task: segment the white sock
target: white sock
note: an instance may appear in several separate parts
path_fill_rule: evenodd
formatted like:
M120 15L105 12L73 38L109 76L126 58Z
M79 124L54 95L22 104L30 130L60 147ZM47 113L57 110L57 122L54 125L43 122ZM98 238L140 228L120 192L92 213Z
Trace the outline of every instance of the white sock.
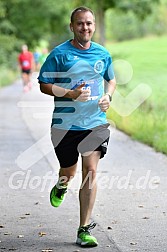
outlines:
M56 187L59 189L67 188L67 185L64 185L58 181L56 184Z

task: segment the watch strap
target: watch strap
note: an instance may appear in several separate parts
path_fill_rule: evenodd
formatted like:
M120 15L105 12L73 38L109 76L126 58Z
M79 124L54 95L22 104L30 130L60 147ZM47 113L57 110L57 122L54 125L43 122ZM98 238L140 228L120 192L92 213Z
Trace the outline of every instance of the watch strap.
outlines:
M109 96L110 103L112 101L112 97L110 93L109 93L104 94Z

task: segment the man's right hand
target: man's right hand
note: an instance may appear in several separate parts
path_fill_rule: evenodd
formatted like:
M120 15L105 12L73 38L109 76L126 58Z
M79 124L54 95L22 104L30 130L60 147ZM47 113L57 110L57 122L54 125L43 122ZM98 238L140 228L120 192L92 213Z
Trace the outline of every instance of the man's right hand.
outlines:
M41 92L52 96L63 97L69 98L75 100L81 101L83 102L87 101L90 96L90 91L88 90L84 90L85 83L84 83L77 87L73 90L65 89L63 88L50 83L42 83L41 81L40 86L40 88Z
M75 90L70 90L69 93L72 99L78 101L84 102L88 101L88 100L90 96L90 90L84 90L83 88L85 85L85 83L82 84L74 89Z

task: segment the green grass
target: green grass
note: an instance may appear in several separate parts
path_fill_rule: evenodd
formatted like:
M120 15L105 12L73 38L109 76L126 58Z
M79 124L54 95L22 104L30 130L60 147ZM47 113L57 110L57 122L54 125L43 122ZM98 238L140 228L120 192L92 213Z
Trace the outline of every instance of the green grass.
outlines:
M1 65L0 78L0 88L8 85L12 84L14 80L16 80L18 77L18 72L16 71L10 70L2 66Z
M151 88L152 92L151 96L143 102L141 106L140 106L128 116L121 116L111 108L108 112L108 118L114 121L119 129L127 133L133 138L150 145L156 150L167 154L167 45L167 36L161 37L152 37L122 42L120 43L107 43L107 47L113 57L113 61L119 59L127 60L132 65L133 71L133 78L125 85L117 85L117 90L125 97L141 83L145 83ZM124 79L122 75L120 79Z

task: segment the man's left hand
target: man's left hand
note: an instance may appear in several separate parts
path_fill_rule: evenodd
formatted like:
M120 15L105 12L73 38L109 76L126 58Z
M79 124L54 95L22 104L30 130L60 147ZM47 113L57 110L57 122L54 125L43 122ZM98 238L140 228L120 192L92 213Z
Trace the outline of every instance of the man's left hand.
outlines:
M110 105L110 100L108 95L104 95L104 97L103 95L99 101L99 105L102 112L106 112Z

